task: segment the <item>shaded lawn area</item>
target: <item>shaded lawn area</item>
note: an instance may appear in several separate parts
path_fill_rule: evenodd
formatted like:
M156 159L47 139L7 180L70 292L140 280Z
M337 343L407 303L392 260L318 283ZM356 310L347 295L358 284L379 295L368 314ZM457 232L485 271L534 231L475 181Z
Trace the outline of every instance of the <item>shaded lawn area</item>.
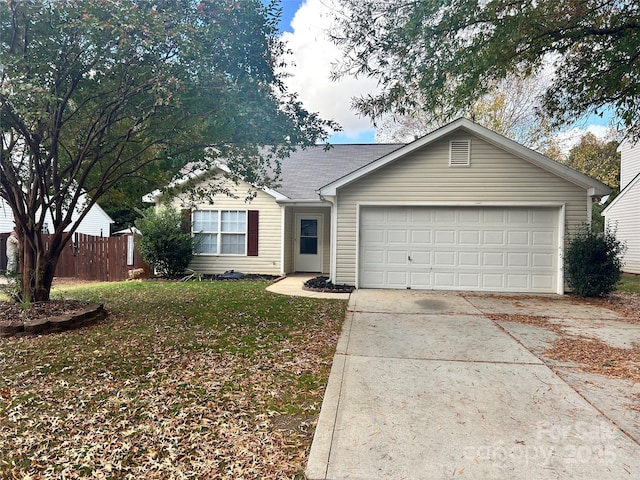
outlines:
M636 275L628 274L624 274L621 279L617 286L617 291L626 293L635 294L640 294L640 276Z
M281 296L265 291L268 281L165 283L157 282L100 284L62 287L53 296L103 302L111 315L104 322L81 330L37 337L0 339L0 478L135 478L156 479L189 478L302 478L339 331L344 318L346 301Z

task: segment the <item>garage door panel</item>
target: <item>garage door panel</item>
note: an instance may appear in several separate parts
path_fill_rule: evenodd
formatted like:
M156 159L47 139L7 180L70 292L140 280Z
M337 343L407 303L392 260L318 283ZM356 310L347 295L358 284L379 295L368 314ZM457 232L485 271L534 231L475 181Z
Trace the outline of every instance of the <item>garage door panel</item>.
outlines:
M444 273L446 272L435 272L434 277L434 288L442 288L442 289L455 287L455 277L454 273L450 272Z
M551 231L545 231L543 232L539 231L535 231L532 235L532 244L535 246L550 246L554 244L555 238L554 240L555 234Z
M528 246L530 241L529 240L529 231L507 231L507 241L509 245L523 245Z
M410 285L424 285L424 288L431 288L431 276L429 272L425 271L421 272L411 272L409 280L410 280Z
M495 207L363 207L360 226L359 286L366 288L404 288L554 292L557 284L558 256L558 209L547 208ZM380 269L384 273L381 286Z
M463 210L460 210L459 215L459 221L461 225L469 224L474 225L478 225L481 220L481 210L477 208L468 208Z
M483 266L488 267L504 267L504 260L505 256L504 253L498 252L483 252L482 257L482 262Z
M524 290L529 288L529 275L525 274L507 274L506 276L507 284L508 288L522 289Z
M435 213L434 218L434 223L438 224L447 223L454 223L456 219L455 210L456 209L444 207L434 210Z
M538 225L546 225L551 228L555 228L555 212L551 209L537 209L532 212L533 224Z
M435 245L452 245L456 243L456 232L453 230L435 230Z
M482 274L482 285L489 289L502 290L505 286L505 275L498 273L492 274Z
M532 289L551 289L554 284L554 280L553 276L549 275L532 275Z
M505 243L504 239L505 237L505 231L487 230L489 231L483 231L483 245L496 245L503 246Z
M376 209L363 209L361 213L361 223L364 225L375 225L384 224L386 220L386 213L384 210Z
M444 251L434 251L434 267L440 267L444 266L447 267L451 267L455 265L455 261L456 253L453 251L446 252Z
M387 242L391 244L395 244L399 243L406 244L408 243L408 231L405 229L389 229L387 233Z
M467 266L474 267L481 267L480 256L480 252L459 252L458 261L458 266L463 267Z
M481 233L477 230L461 230L459 233L459 241L460 245L467 245L478 246L481 244L480 239Z
M554 256L550 254L546 253L532 253L532 266L538 268L545 268L552 267L554 263Z
M507 255L507 266L512 267L530 267L530 254L527 252L509 252Z
M381 249L378 250L368 249L364 251L364 263L368 264L370 267L381 266L385 265L385 250Z
M519 224L530 224L530 211L526 209L514 209L506 211L507 215L507 223L512 225Z
M390 288L406 288L408 281L407 283L408 276L408 272L404 271L393 270L387 272L386 277L386 281Z
M504 210L500 209L482 209L482 216L483 218L482 223L487 224L504 224L506 220L505 219L505 214Z
M421 250L422 251L411 250L410 253L411 260L411 264L415 265L419 265L430 266L431 264L431 251Z
M413 245L420 244L427 245L431 244L432 240L432 232L427 230L411 230L411 244Z
M387 254L387 263L390 265L408 265L408 252L405 250L390 250Z
M457 285L462 289L478 289L480 286L480 273L459 273L458 276L458 280Z
M382 228L374 228L370 227L363 230L362 239L364 243L378 243L383 244L385 241L385 230Z

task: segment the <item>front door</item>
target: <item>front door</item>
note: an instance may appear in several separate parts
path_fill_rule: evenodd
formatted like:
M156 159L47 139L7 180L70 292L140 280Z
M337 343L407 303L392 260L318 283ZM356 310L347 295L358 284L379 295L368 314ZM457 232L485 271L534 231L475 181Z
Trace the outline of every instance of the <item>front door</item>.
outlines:
M296 232L295 247L296 251L295 258L295 270L299 272L322 272L322 249L323 215L317 214L296 214Z

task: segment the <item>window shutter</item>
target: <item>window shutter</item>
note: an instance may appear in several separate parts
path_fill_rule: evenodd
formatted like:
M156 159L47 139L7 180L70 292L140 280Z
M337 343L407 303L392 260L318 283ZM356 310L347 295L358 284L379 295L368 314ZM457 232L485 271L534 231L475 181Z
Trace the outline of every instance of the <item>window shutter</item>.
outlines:
M259 212L258 210L249 210L248 215L247 256L258 256L258 252Z
M191 209L185 209L181 210L181 212L182 216L181 229L185 232L191 233L191 227L192 213Z
M451 140L450 143L450 166L470 166L470 140Z

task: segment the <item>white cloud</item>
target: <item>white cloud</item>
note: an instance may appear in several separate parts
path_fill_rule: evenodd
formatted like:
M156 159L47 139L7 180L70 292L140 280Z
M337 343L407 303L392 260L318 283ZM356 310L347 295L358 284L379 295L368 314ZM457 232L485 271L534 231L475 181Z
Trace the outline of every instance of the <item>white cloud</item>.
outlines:
M587 132L591 133L601 140L608 138L611 134L611 127L609 126L591 124L584 128L575 127L561 132L556 135L556 139L562 151L567 153L580 142L581 137Z
M351 108L351 98L375 91L377 81L370 79L356 79L349 77L336 82L330 80L331 66L339 58L340 50L328 39L327 32L331 24L331 14L326 0L306 0L296 13L291 23L293 32L284 32L282 37L293 54L287 59L291 65L287 69L291 76L285 80L289 90L298 93L301 101L308 110L319 113L322 118L334 120L342 126L344 135L355 138L362 133L373 129L370 121L357 115Z

